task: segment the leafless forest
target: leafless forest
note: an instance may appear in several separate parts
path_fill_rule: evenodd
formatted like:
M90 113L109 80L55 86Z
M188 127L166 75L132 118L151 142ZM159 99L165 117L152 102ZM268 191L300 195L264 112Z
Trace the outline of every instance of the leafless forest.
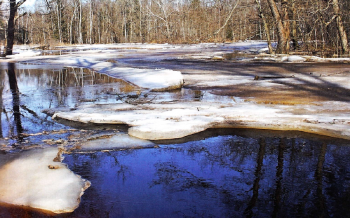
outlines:
M11 4L7 1L2 2L2 39L9 45L10 20L14 19L14 44L38 44L44 47L60 44L79 44L139 42L146 43L192 43L215 42L229 42L243 40L266 40L270 42L278 42L276 47L269 52L286 53L293 51L333 55L349 54L348 41L350 30L350 1L346 0L41 0L37 0L35 10L27 12L20 7L25 0ZM9 11L12 7L15 11L15 17L11 18Z

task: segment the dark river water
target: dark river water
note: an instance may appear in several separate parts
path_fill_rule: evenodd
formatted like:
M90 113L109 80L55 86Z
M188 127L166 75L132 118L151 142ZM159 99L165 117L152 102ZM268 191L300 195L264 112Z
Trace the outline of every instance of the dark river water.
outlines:
M206 131L180 140L156 141L157 146L152 148L66 154L63 161L75 173L90 181L92 185L85 191L80 206L72 213L55 216L60 217L348 217L350 213L350 142L346 141L295 132L262 131L258 130L219 130ZM12 147L35 144L48 137L65 138L69 137L69 133L44 136L26 136L26 134L73 128L54 121L46 114L42 113L43 109L59 107L73 108L81 104L104 103L117 103L132 99L136 92L138 97L162 101L174 98L201 100L202 94L197 91L185 90L170 93L139 95L143 91L126 82L82 69L35 69L39 66L4 66L0 74L1 118L0 139L7 139ZM56 215L42 213L32 209L0 205L0 217L48 217ZM13 71L17 77L10 78Z
M261 134L255 130L255 137L245 135L241 132L229 131L217 131L217 135L208 136L200 140L168 145L160 144L160 148L106 152L100 152L89 154L75 154L67 155L64 161L73 171L92 182L92 186L88 189L83 197L82 204L72 215L79 217L92 216L115 217L342 217L350 212L348 205L350 201L350 173L349 162L350 148L328 142L298 137L283 137Z

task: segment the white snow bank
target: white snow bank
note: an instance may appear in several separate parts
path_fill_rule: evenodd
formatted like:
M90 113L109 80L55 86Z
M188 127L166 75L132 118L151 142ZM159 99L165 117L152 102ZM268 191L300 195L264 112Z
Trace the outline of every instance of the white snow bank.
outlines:
M18 50L15 52L13 52L13 55L8 55L7 58L17 58L30 57L37 56L41 55L41 51L33 50Z
M120 134L113 135L109 137L90 140L85 142L80 146L79 150L89 150L87 151L96 150L109 150L117 149L138 148L145 148L154 147L154 143L151 142L147 140L144 140L129 136L130 135L126 134L118 133Z
M259 49L258 51L259 55L261 53L268 53L269 52L269 48L261 48L263 49Z
M306 59L300 56L296 55L292 55L290 56L286 56L282 57L282 61L293 62L305 62L306 60Z
M57 213L65 213L74 211L78 207L81 197L90 184L89 182L76 175L71 171L62 163L53 161L58 152L58 148L48 148L22 152L15 159L11 160L6 163L2 162L0 170L0 201L9 204L32 207ZM1 159L9 158L10 155L1 155Z

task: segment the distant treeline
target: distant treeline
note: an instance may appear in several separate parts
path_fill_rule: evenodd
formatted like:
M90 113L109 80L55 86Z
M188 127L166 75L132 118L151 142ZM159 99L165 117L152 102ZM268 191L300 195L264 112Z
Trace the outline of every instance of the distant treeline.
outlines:
M347 46L350 27L350 0L303 0L41 0L37 5L36 10L21 16L19 9L16 20L15 41L19 43L38 44L45 46L61 43L70 44L114 43L133 42L162 43L166 42L173 43L222 42L244 40L265 40L278 41L277 53L287 53L292 50L304 51L312 53L323 52L331 54L348 54ZM2 28L6 31L6 21ZM3 33L4 38L7 33Z

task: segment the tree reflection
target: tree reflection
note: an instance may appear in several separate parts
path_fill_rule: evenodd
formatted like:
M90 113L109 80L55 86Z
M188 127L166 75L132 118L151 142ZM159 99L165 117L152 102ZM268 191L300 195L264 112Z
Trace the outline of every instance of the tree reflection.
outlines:
M278 162L276 174L276 188L274 202L274 208L273 212L272 217L278 217L278 213L281 207L281 204L282 188L283 171L284 165L284 153L286 148L286 144L285 139L281 138L280 141L278 149Z
M327 149L327 144L325 143L323 143L321 149L318 159L317 166L315 174L315 178L317 185L317 196L318 200L317 204L318 212L318 217L323 218L323 217L327 217L326 209L326 205L325 198L323 194L323 184L322 186L323 180L323 166L325 161L325 157Z
M3 104L2 95L4 87L4 75L2 70L0 70L0 138L3 138L2 127L2 120Z
M258 199L259 189L259 183L262 175L261 170L262 170L263 162L265 151L266 143L265 138L261 138L259 141L259 145L260 145L258 154L257 159L257 164L255 174L255 178L253 186L253 195L249 203L248 202L248 207L246 208L245 213L246 217L252 217L253 215L253 209L255 206Z
M15 70L15 64L13 63L8 63L8 69L7 73L8 73L9 84L12 96L13 112L14 120L17 132L18 139L21 140L24 138L21 135L22 132L23 134L23 129L21 120L20 103L19 91L17 83L16 75Z
M301 138L279 137L264 137L260 135L255 138L228 135L224 136L220 135L201 140L166 146L161 144L159 149L147 149L131 150L131 154L125 151L103 152L97 152L93 154L72 154L66 156L65 161L73 171L91 181L93 185L84 195L84 202L75 213L100 216L107 212L111 214L132 217L137 217L132 211L136 209L154 217L159 217L171 215L193 217L344 217L348 212L346 205L349 201L350 179L349 160L350 150L349 146L337 146L318 141L314 141ZM143 202L146 196L148 202ZM118 204L118 208L113 207Z

